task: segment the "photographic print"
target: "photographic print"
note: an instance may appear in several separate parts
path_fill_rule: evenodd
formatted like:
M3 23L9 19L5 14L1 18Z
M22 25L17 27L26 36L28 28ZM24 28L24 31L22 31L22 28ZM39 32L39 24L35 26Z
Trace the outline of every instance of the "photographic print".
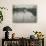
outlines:
M13 22L18 23L36 23L37 21L37 6L35 5L14 5L13 8Z

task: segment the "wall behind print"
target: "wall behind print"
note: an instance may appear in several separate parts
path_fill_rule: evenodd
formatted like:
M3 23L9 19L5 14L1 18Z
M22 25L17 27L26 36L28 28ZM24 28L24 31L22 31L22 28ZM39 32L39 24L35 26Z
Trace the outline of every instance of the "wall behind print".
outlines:
M16 33L16 37L23 37L21 36L25 37L29 37L32 33L33 35L33 30L36 31L40 31L44 33L45 34L45 38L46 36L46 0L0 0L0 6L3 6L7 8L9 10L7 11L8 10L3 10L4 18L3 22L1 23L0 24L0 46L3 46L1 45L2 41L1 43L2 39L3 37L4 39L4 32L2 31L4 26L5 26L9 25L12 29L14 31L10 32L10 37L12 33L15 32ZM12 12L12 7L14 3L15 5L22 4L28 4L28 5L32 4L36 4L37 6L37 23L13 23L12 20L13 15ZM45 46L46 44L46 39L45 40Z

